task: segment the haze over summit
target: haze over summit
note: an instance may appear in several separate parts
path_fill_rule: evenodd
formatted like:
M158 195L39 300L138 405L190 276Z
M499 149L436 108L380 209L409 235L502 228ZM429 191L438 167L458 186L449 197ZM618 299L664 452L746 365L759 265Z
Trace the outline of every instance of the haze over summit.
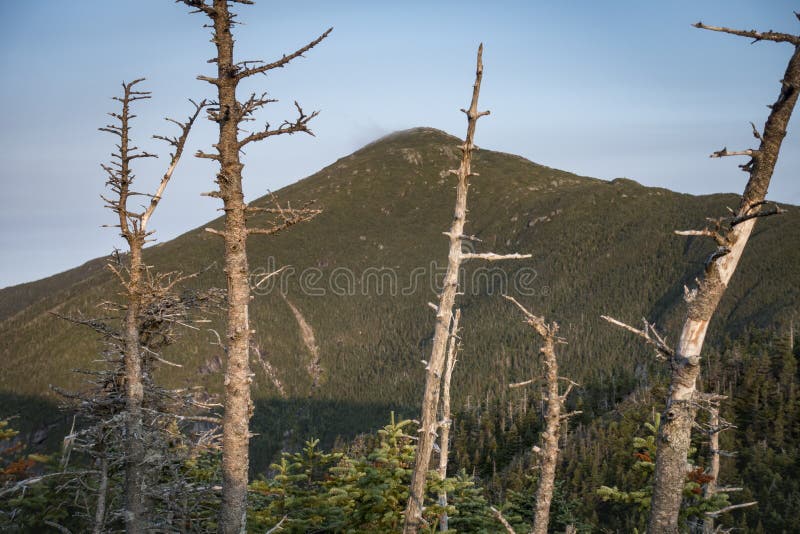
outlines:
M712 36L689 27L697 19L719 24L796 31L791 2L743 2L671 3L668 8L625 1L603 6L588 2L554 6L536 2L509 2L489 7L473 2L406 2L401 5L312 2L300 17L287 5L272 5L269 10L245 8L247 23L239 31L240 58L276 58L332 25L335 30L326 44L292 66L257 82L281 101L262 119L277 122L289 115L295 98L308 110L323 110L314 127L317 138L294 137L264 144L246 154L245 185L249 199L296 181L386 133L416 126L431 126L459 135L465 120L452 99L471 81L472 50L479 39L486 44L487 77L482 100L492 114L477 134L480 147L514 153L551 167L605 179L624 176L642 183L696 194L740 190L746 178L736 159L710 160L708 154L725 146L735 150L753 146L748 121L760 126L775 89L767 82L783 71L788 51L782 47L744 46L733 37ZM9 75L0 91L8 105L0 140L3 187L0 244L4 249L0 286L13 285L59 272L109 252L116 231L99 227L112 222L98 197L105 181L99 164L108 158L112 142L96 129L104 125L121 81L145 75L155 98L140 106L134 132L143 148L162 151L149 135L169 132L164 115L182 119L191 110L185 98L205 98L209 88L194 79L211 54L211 45L196 46L195 26L179 7L148 0L129 13L123 4L88 1L73 6L56 1L0 5L3 27L1 65ZM162 242L217 216L217 204L198 195L213 188L214 168L206 162L186 157L152 226ZM771 199L800 204L798 137L791 126L773 183ZM215 126L204 120L190 138L188 151L210 146ZM139 166L142 190L157 179L160 161Z

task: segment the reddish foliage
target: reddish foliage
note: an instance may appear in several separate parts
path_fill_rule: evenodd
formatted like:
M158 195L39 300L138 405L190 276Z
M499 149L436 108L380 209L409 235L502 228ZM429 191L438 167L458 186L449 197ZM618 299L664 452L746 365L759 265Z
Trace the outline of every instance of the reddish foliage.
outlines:
M37 464L34 460L27 458L21 458L12 462L4 469L0 473L0 477L6 478L6 477L19 479L26 478L29 474L29 470Z
M0 450L0 456L9 456L18 452L25 447L24 443L20 441L17 443L4 449Z
M697 483L701 485L705 484L714 480L715 478L705 473L702 467L698 467L690 471L687 475L687 480Z

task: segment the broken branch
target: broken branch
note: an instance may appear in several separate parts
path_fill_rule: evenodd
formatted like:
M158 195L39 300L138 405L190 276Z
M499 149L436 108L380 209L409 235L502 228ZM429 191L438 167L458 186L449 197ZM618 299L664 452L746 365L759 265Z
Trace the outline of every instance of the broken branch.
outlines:
M665 340L659 335L654 326L644 319L645 329L639 330L609 316L601 315L601 318L608 322L631 332L645 340L649 344L655 348L657 352L662 354L670 358L674 355L674 350L666 344Z
M761 32L754 30L738 30L725 27L707 25L700 22L691 25L696 28L725 33L745 37L752 38L754 43L759 41L766 40L777 42L787 42L800 47L800 37L794 35L771 31Z

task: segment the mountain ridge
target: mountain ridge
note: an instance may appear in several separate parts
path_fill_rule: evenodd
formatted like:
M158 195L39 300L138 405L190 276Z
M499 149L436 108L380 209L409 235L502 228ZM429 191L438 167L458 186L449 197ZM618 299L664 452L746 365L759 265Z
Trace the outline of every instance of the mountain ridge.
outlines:
M299 205L315 199L324 212L313 221L270 238L250 237L248 248L253 272L289 264L296 274L269 292L257 292L253 301L255 400L268 408L256 409L255 431L299 437L313 432L329 440L382 425L389 408L414 416L434 319L426 303L433 298L434 265L444 265L447 248L443 235L452 217L453 183L447 171L458 164L460 139L439 130L423 127L391 133L275 193L280 201ZM599 320L603 312L635 324L643 315L675 338L684 286L691 284L712 246L700 239L673 236L673 229L702 228L706 217L720 215L737 197L727 194L695 196L644 186L628 179L603 180L579 176L500 152L480 150L475 155L467 231L483 240L475 245L478 251L533 253L533 259L496 266L467 265L462 306L465 349L453 380L456 406L476 397L506 398L505 385L537 374L536 342L499 294L519 290L511 285L526 268L530 273L529 294L515 293L534 312L559 321L569 342L562 355L564 371L586 386L578 395L586 414L603 411L630 393L643 376L664 373L646 349ZM50 312L91 315L100 301L117 296L119 289L103 267L104 258L96 258L78 267L39 281L0 290L0 394L54 397L48 386L81 387L71 368L91 366L100 344L88 332L55 318ZM796 311L800 294L800 217L793 207L787 214L758 222L751 244L711 326L711 341L738 334L750 325L782 324ZM219 218L146 250L146 261L162 271L202 272L188 287L224 287L220 240L202 229L221 227ZM165 355L185 367L158 370L168 384L203 384L213 391L220 391L219 363L223 356L204 328L224 329L216 315L209 326L184 332L184 339ZM422 268L427 280L409 294L379 294L364 273L385 267L402 287ZM316 378L307 371L314 360L291 305L299 311L318 345L320 373ZM318 272L327 285L323 296L303 291L300 275ZM352 273L352 292L334 295L331 284L337 272ZM312 398L315 409L298 418L296 405L307 403ZM272 201L267 195L250 203L260 207ZM265 444L264 448L273 452L286 442ZM350 406L351 414L337 413L336 406ZM264 360L274 368L275 377L267 376Z
M89 259L78 265L41 278L7 286L0 289L0 321L7 319L10 314L8 310L15 304L29 304L18 300L18 296L24 295L24 289L35 285L40 286L48 281L58 278L60 280L71 275L76 275L90 268L96 268L99 262L103 266L110 256L106 255ZM331 164L324 167L318 173L379 143L391 140L419 134L431 134L452 139L456 146L462 142L458 137L438 128L422 126L417 126L388 133L364 145L348 155L339 158ZM560 171L559 169L535 162L524 156L499 150L488 150L498 155L511 157L542 168L572 174L577 177L613 184L619 182L655 190L667 191L674 194L681 194L696 197L707 197L719 195L733 195L733 193L715 193L698 195L690 193L683 193L656 186L647 186L633 179L624 177L617 177L609 180L576 174L569 171ZM283 186L279 191L300 184L305 180L314 176L315 173ZM208 222L179 234L174 240L190 232L208 227ZM172 240L156 243L147 247L148 249L167 243ZM794 206L785 202L781 205ZM487 150L479 147L478 150Z

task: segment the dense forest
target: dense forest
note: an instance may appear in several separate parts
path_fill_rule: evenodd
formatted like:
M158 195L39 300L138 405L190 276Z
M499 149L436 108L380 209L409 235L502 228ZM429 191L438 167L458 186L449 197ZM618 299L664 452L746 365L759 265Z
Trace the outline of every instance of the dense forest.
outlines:
M273 63L234 60L235 6L245 0L183 0L213 33L215 75L198 77L212 86L214 97L197 102L174 136L158 135L172 153L157 191L142 194L135 189L135 160L154 156L135 147L132 120L150 97L141 78L124 84L111 124L100 128L115 140L104 199L128 248L48 279L0 290L0 530L12 532L645 532L791 532L800 509L800 350L794 340L800 288L800 215L796 208L766 202L766 193L800 86L800 36L695 25L704 29L791 44L795 50L763 130L752 127L759 149L715 152L711 157L746 156L749 180L742 195L683 195L620 178L609 182L552 169L510 154L481 150L474 143L483 68L480 46L465 139L425 126L385 136L295 184L246 203L242 191L245 147L278 135L310 132L315 113L296 105L297 117L254 132L241 127L271 100L265 95L236 100L239 81L286 65L323 44L331 30ZM150 221L191 138L192 125L203 113L219 127L219 142L195 155L218 163L217 189L206 194L221 201L223 216L164 244L149 247ZM148 199L140 212L128 200L143 194Z
M729 340L709 354L710 365L702 389L718 388L730 396L721 413L735 427L722 434L722 448L737 454L722 461L721 479L725 485L743 487L740 493L731 494L735 502L758 501L759 505L723 516L721 524L751 532L792 532L800 506L800 477L797 460L800 451L798 347L791 348L791 333L751 329L735 341ZM264 532L286 516L286 532L389 532L401 525L414 449L414 423L388 411L382 429L324 447L312 436L294 452L285 452L256 475L249 490L248 524L253 532ZM550 531L561 532L571 524L580 532L630 532L644 529L647 515L646 494L652 471L641 463L649 452L647 445L635 440L652 437L652 423L664 392L664 379L655 378L639 383L606 414L573 421L565 434ZM541 403L534 395L506 399L476 399L455 413L450 471L445 483L450 492L450 528L460 532L496 532L500 528L489 509L492 504L501 509L510 523L522 531L532 519L532 500L536 479L530 448L538 442L542 421ZM31 485L24 494L5 496L0 519L3 530L47 531L49 520L77 532L91 530L94 481L88 480L85 489L68 484L59 476ZM0 437L17 447L3 449L3 482L22 480L31 473L59 472L60 453L41 455L13 440L14 419L4 425ZM211 494L188 510L175 510L160 502L157 515L172 520L176 531L214 530L219 501ZM186 458L179 470L188 487L212 487L220 483L219 454L210 452ZM708 466L708 441L698 436L692 461L698 468ZM441 481L432 479L429 486L430 518L437 517L436 493ZM702 509L695 486L688 486L686 499L696 513ZM114 499L120 499L121 481L117 480ZM112 530L122 527L119 518L107 527ZM689 523L698 517L687 515Z

